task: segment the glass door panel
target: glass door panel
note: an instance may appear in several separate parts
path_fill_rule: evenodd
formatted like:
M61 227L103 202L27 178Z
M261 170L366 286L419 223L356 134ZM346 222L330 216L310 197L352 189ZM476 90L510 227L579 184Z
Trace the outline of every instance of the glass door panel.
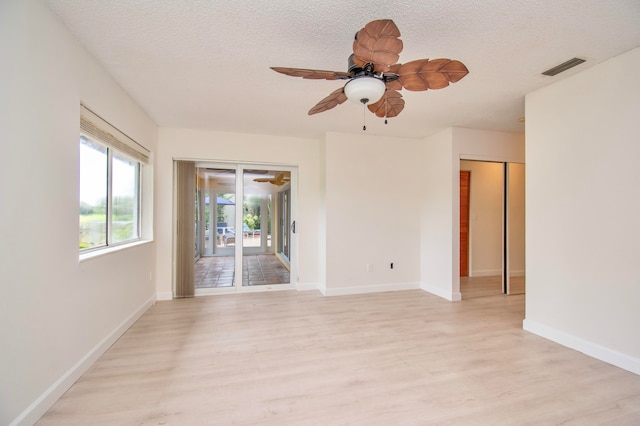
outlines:
M218 168L198 164L197 171L198 178L199 218L197 230L201 242L200 247L201 256L195 264L195 287L200 293L209 289L233 288L235 280L235 260L236 228L234 224L236 212L236 170L229 168Z
M215 211L215 226L216 230L215 235L216 239L214 253L217 255L234 255L234 249L237 239L235 221L236 208L235 203L236 197L235 193L223 192L216 192L213 200L213 204Z
M280 232L280 221L277 217L273 217L272 200L285 188L290 188L291 172L262 169L243 169L243 175L242 232L237 234L242 236L242 261L243 274L242 287L259 286L267 286L283 284L290 284L290 275L288 259L284 259L275 252L272 242L272 236L274 232Z

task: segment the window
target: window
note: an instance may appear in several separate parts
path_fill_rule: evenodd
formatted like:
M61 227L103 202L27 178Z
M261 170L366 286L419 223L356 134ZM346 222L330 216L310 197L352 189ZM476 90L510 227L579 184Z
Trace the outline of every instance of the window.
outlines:
M85 136L80 136L80 197L79 224L80 228L79 239L79 250L103 246L107 245L107 207L108 191L107 186L108 164L108 152L107 148L89 139Z
M139 238L139 222L138 218L139 204L139 172L140 166L139 162L133 161L115 152L113 156L112 203L112 242L117 243Z
M82 105L79 153L80 200L79 213L79 248L80 252L131 242L140 239L140 228L141 216L140 211L141 169L148 158L148 151Z

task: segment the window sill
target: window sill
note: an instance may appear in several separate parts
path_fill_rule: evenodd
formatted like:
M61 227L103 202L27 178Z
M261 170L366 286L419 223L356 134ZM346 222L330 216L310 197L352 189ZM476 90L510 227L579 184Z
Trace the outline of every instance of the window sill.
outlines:
M100 257L124 250L135 247L151 243L154 240L139 240L137 241L116 246L112 246L85 253L79 254L79 262L82 262Z

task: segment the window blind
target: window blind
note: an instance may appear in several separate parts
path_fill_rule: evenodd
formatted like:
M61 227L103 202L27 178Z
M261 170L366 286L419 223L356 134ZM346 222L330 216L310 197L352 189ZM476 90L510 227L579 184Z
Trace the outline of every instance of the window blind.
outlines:
M95 113L83 104L81 104L80 128L86 135L95 137L100 141L121 152L143 163L148 163L149 159L150 151L136 141L132 139Z
M196 170L195 163L191 161L175 161L177 220L176 237L177 235L176 248L176 266L175 289L175 297L177 298L194 296L194 253L195 239L194 224L193 220L195 216Z

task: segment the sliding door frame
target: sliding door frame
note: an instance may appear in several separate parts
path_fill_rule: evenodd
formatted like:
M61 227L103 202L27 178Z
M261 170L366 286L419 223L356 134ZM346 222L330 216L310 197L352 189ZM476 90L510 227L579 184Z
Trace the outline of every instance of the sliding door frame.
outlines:
M244 170L265 170L290 172L289 186L291 211L288 226L291 230L291 224L297 216L297 166L281 164L241 162L232 162L212 160L174 158L174 162L179 161L193 161L196 167L205 167L235 170L235 183L236 205L234 222L237 238L234 248L234 282L232 287L195 289L195 296L211 294L246 292L253 292L295 289L298 275L298 241L296 232L291 232L289 240L289 283L248 286L242 286L243 264L243 256L246 252L242 242L243 216L243 205L245 192L244 175ZM176 277L176 272L179 268L175 254L175 248L177 244L176 226L173 232L174 243L173 270L173 285L175 293ZM278 257L277 241L272 241L273 254ZM174 192L174 223L176 223L176 205L177 193ZM210 244L215 244L215 234L210 229ZM272 215L276 208L277 198L272 198ZM272 228L272 240L276 232ZM178 190L174 183L174 191ZM194 258L193 268L197 259ZM271 185L269 182L264 185Z

